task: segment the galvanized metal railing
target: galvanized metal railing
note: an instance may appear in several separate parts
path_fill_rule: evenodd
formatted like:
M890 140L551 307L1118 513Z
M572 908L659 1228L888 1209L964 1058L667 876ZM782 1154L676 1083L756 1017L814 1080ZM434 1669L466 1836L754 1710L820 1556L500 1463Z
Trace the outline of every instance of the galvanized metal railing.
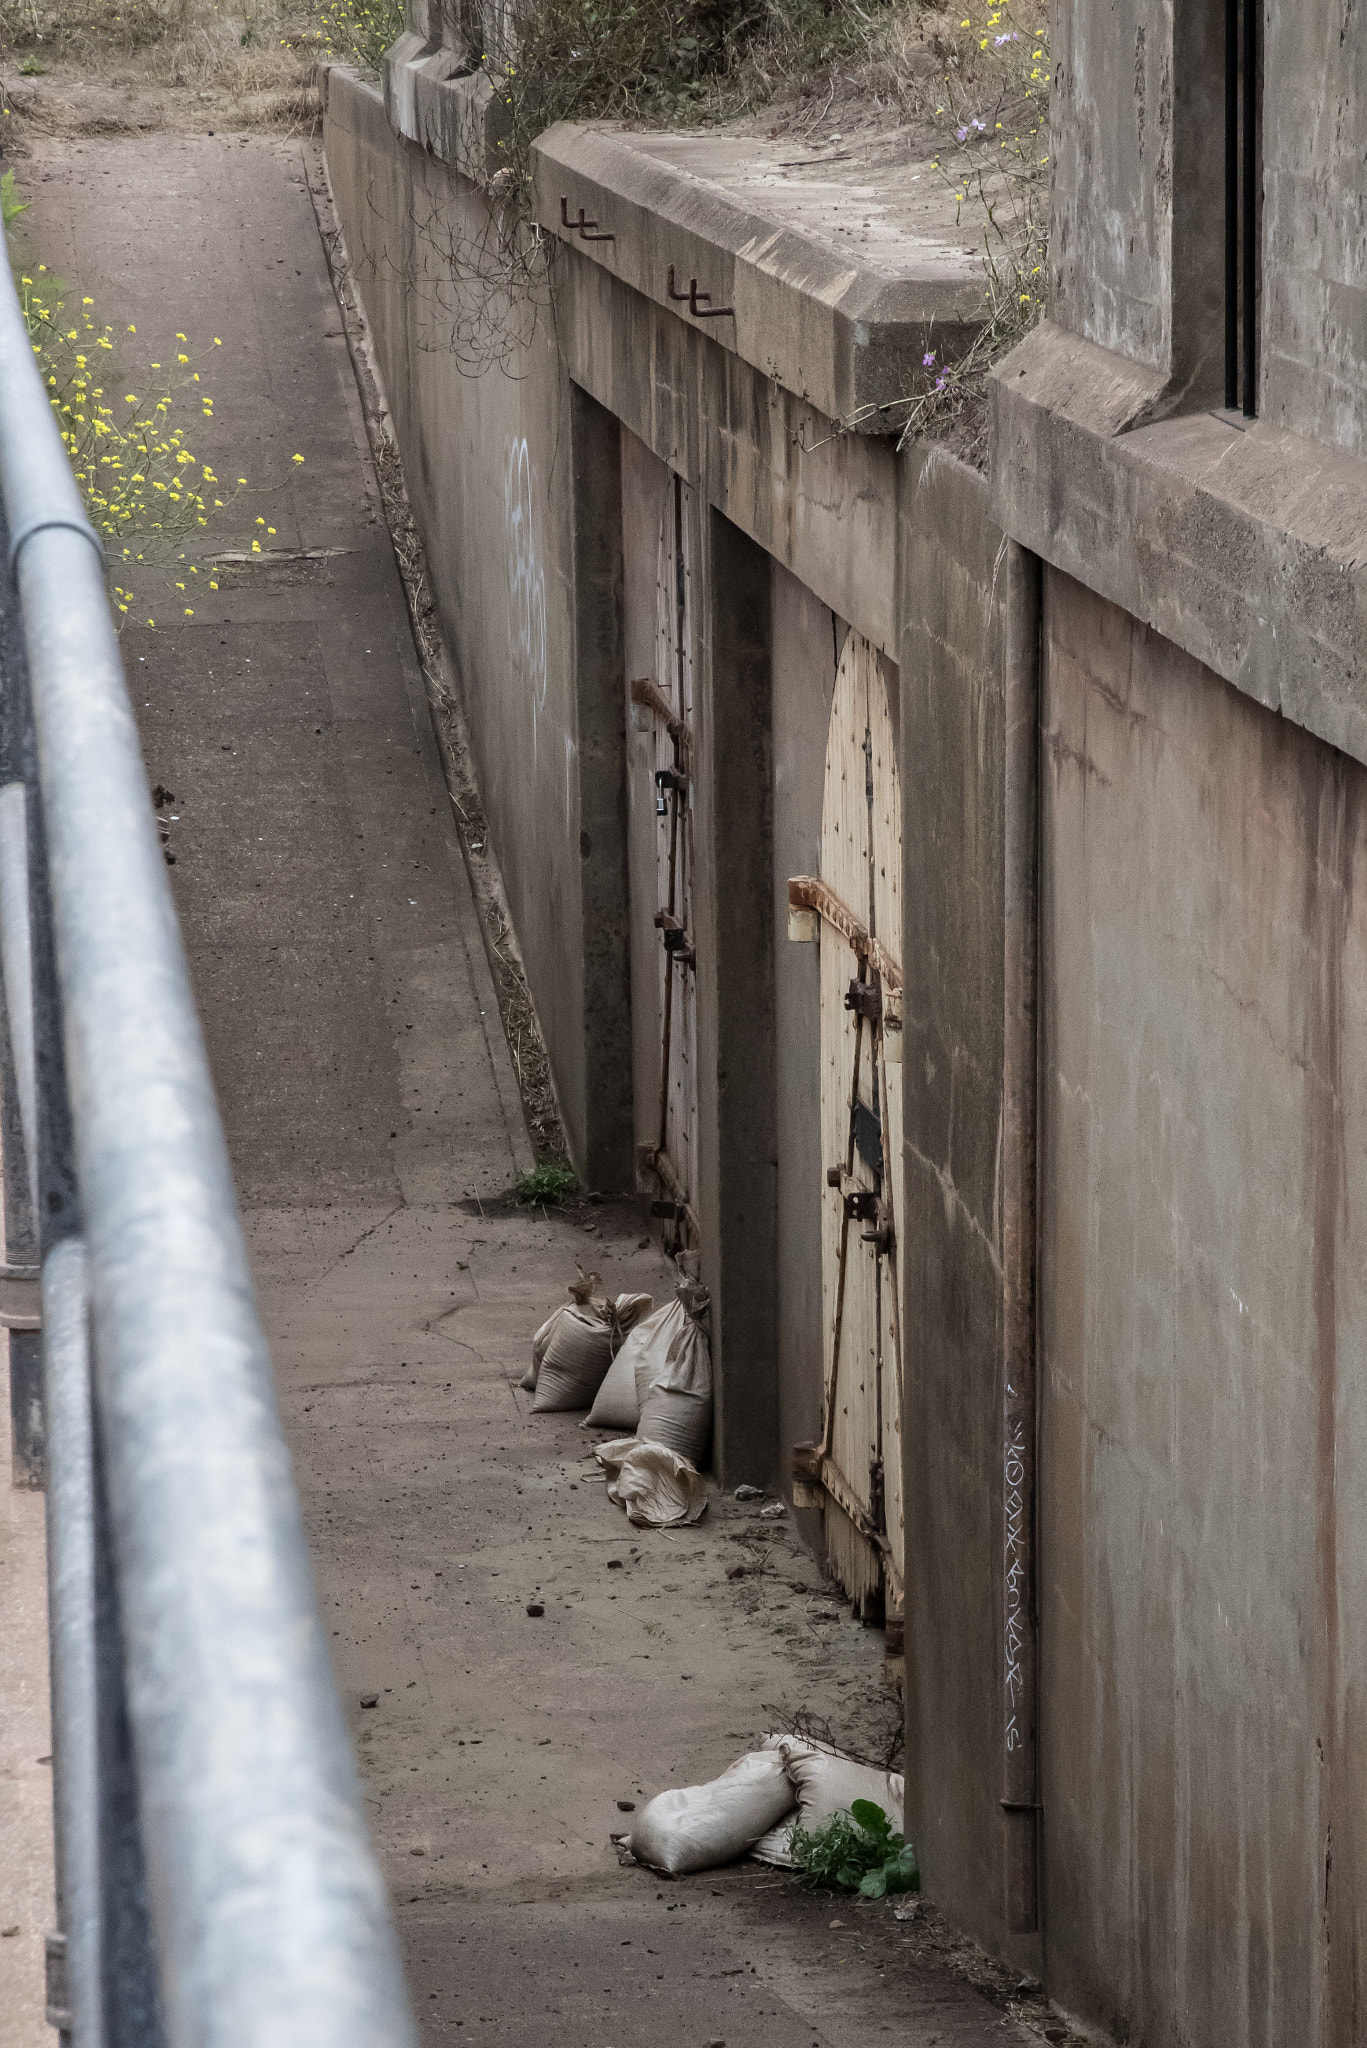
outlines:
M80 2048L410 2048L414 2040L383 1886L366 1833L347 1729L332 1678L218 1115L106 595L100 544L85 518L5 264L0 266L0 884L0 1108L6 1235L0 1317L9 1327L20 1456L46 1457L59 1935L50 1943L49 2017ZM39 1347L45 1448L37 1438Z

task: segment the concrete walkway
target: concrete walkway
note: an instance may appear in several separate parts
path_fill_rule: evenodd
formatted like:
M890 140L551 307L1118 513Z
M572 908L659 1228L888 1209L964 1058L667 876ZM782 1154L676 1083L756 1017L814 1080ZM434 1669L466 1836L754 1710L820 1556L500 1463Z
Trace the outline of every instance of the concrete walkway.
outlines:
M630 1531L594 1476L575 1418L531 1415L517 1385L532 1334L582 1257L617 1287L669 1288L668 1273L629 1208L526 1215L504 1198L528 1145L448 808L298 145L264 137L160 137L44 147L20 178L34 198L27 239L96 299L102 316L162 347L187 332L216 404L213 430L191 441L221 473L251 479L239 529L264 516L274 550L339 552L222 576L181 630L125 635L151 781L163 786L176 889L218 1081L338 1671L358 1740L376 1837L389 1876L424 2042L620 2048L727 2041L751 2048L853 2048L885 2033L918 2045L1027 2039L1012 2021L933 1963L919 1959L926 1922L806 1893L753 1865L671 1886L618 1860L608 1836L653 1789L714 1775L781 1715L806 1708L870 1742L899 1718L882 1685L881 1639L848 1618L783 1520L717 1500L700 1527L675 1536Z

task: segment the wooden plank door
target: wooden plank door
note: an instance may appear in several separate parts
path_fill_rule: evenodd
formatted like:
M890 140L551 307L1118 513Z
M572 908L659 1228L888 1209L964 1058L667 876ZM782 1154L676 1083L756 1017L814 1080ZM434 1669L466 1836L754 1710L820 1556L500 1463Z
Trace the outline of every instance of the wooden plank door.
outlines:
M825 1381L822 1442L798 1451L798 1473L824 1510L828 1562L861 1611L900 1623L904 1560L901 1452L901 1297L898 1246L902 1207L900 791L892 717L878 657L869 642L851 633L839 662L827 742L820 876L790 883L793 904L820 917L821 1115L826 1184L823 1202L822 1257Z

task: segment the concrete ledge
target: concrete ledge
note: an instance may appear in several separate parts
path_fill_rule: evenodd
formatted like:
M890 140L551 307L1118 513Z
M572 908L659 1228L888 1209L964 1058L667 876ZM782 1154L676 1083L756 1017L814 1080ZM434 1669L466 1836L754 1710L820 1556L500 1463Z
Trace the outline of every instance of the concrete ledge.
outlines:
M710 150L719 161L729 146L726 138L649 136L565 123L549 129L534 146L537 215L542 228L608 271L847 428L875 435L899 431L904 413L896 403L925 382L920 358L929 346L951 354L963 347L981 321L985 292L979 257L945 233L901 231L898 240L899 275L885 262L854 260L809 234L742 203L705 175ZM679 292L698 280L699 311L668 293L670 266ZM585 240L577 229L581 210L607 239Z
M458 49L408 31L401 35L383 58L383 88L386 115L395 133L481 184L500 168L499 144L507 130L502 109L485 74Z
M1203 412L1126 430L1159 398L1161 376L1044 322L994 373L994 516L1009 535L1174 642L1250 696L1364 763L1367 753L1367 463L1256 421L1245 426L1228 415Z

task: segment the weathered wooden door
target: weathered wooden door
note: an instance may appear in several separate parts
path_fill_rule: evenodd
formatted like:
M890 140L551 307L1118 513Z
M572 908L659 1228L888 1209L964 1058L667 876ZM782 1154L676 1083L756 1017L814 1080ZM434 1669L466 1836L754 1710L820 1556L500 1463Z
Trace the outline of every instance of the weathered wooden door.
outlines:
M901 1439L901 1297L898 1250L902 1205L900 789L887 688L873 646L852 632L838 666L827 744L820 877L796 877L789 887L797 937L805 935L801 919L819 919L821 1012L821 1115L825 1180L822 1249L825 1378L822 1440L798 1451L798 1478L807 1498L824 1509L826 1546L831 1567L863 1613L885 1612L891 1631L900 1629L904 1562Z
M656 1177L661 1191L656 1210L672 1219L674 1249L697 1248L697 1186L696 959L693 934L694 810L692 777L693 659L692 583L689 541L691 494L680 478L671 476L663 507L658 554L655 676L632 683L633 702L653 713L655 729L651 796L655 818L658 961L661 1032L660 1089L656 1135L641 1148L641 1164Z

